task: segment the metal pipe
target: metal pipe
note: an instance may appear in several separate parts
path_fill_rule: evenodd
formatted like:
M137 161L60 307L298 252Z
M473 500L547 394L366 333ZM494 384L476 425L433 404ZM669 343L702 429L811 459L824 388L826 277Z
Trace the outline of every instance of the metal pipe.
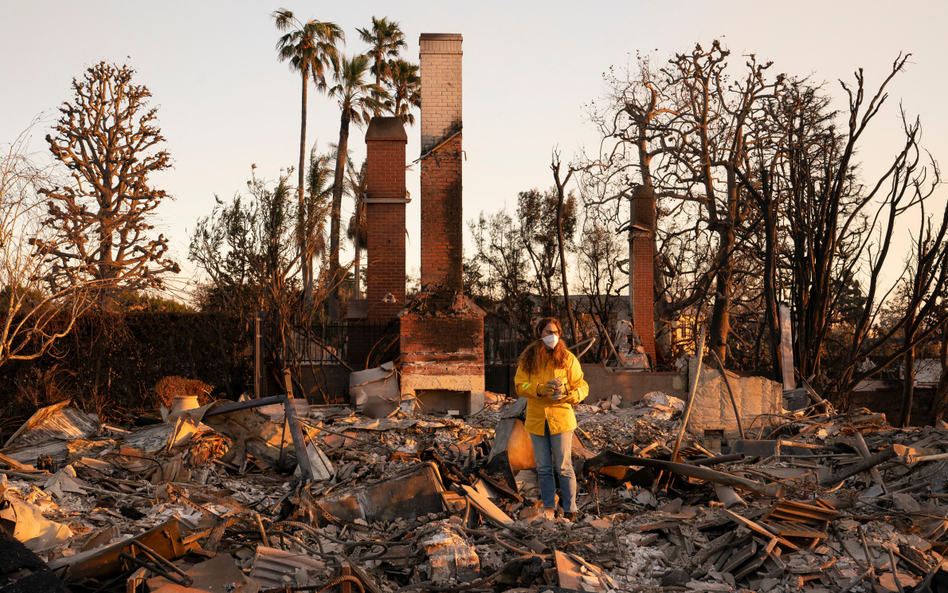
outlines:
M747 503L741 498L733 488L719 483L713 484L714 490L718 498L725 506L725 508L729 509L735 506L742 506L746 507Z
M182 576L174 574L155 564L151 564L139 558L121 551L119 558L126 560L142 568L145 568L175 583L184 587L189 587L194 581L187 575Z
M715 359L718 365L726 386L735 416L741 438L742 440L746 437L743 429L741 416L728 378L726 372L725 367L714 349L711 349L711 353Z
M300 423L297 415L293 394L292 374L288 367L284 369L287 393L284 397L285 419L288 425L292 438L297 458L298 466L301 473L301 480L304 485L314 481L314 477L310 460L308 454L307 447Z
M681 421L681 425L672 454L671 459L673 462L677 462L679 458L679 452L682 440L688 424L699 380L702 361L705 338L705 326L702 324L699 340L697 354L697 364L694 381L692 386L683 416Z
M904 451L905 447L898 445L890 445L886 449L859 462L851 465L845 468L821 482L822 486L831 486L859 473L863 472L897 456L900 450Z
M283 403L283 395L277 395L275 396L270 396L257 399L252 399L240 402L232 402L220 405L206 412L203 417L206 418L238 411L246 409L261 407L266 405Z
M285 371L285 378L288 394L230 403L219 406L205 413L204 418L220 415L246 409L261 407L267 405L280 403L284 405L285 414L284 420L291 433L303 484L312 482L314 478L307 451L304 437L296 411L292 391L292 377L289 367Z
M733 453L729 454L712 457L708 457L692 461L685 461L686 464L694 466L704 466L721 464L736 461L741 461L746 459L746 455L742 453Z
M163 564L179 574L181 576L185 578L189 578L187 574L167 559L152 549L141 542L136 540L131 540L129 543L130 546L134 546L140 549L145 555L149 557L155 562L159 564Z
M769 497L779 497L785 488L780 484L763 484L744 478L721 472L704 467L647 458L643 458L624 455L609 451L587 460L584 465L584 470L593 471L613 465L650 467L710 482L738 488Z
M259 399L265 393L266 385L263 356L264 344L263 339L264 311L257 311L255 318L254 363L254 398Z

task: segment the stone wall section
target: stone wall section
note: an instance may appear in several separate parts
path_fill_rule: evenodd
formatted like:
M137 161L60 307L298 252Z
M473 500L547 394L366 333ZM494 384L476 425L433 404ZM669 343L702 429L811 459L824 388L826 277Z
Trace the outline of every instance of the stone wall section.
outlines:
M726 439L733 440L740 437L736 418L726 383L720 371L702 363L688 430L700 437L706 436L708 431L720 431ZM750 427L754 428L754 434L761 427L772 426L783 411L783 385L762 377L741 377L728 370L728 378L745 432ZM689 361L689 382L693 382L697 371L697 358L692 356Z

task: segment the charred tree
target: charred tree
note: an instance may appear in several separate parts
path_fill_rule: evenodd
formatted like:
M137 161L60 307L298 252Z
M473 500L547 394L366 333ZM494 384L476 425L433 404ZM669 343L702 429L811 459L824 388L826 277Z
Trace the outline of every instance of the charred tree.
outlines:
M108 305L120 291L161 288L164 274L180 272L178 264L166 257L168 242L164 235L152 236L154 228L150 221L156 208L170 195L151 185L150 176L172 166L168 151L157 149L165 140L157 124L157 107L147 106L151 93L146 86L132 83L134 69L102 62L87 70L82 79L73 79L74 98L60 107L60 116L51 134L46 137L50 150L70 171L72 183L64 187L43 188L40 192L47 197L48 218L46 222L63 239L55 249L47 248L48 255L59 260L47 277L51 290L60 290L66 286L94 282L100 293L100 304Z

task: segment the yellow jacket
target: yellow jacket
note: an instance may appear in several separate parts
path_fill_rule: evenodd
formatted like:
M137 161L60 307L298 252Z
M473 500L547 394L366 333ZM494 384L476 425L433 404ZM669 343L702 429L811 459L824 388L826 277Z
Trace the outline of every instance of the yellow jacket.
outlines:
M551 435L574 430L577 426L573 405L581 402L587 397L589 388L578 360L572 353L568 353L568 359L565 368L559 369L553 368L552 361L535 373L527 373L522 367L518 367L515 379L515 385L518 396L527 399L525 427L530 434L545 435L545 423L549 424ZM557 401L536 395L538 386L555 378L560 378L567 393L566 397Z

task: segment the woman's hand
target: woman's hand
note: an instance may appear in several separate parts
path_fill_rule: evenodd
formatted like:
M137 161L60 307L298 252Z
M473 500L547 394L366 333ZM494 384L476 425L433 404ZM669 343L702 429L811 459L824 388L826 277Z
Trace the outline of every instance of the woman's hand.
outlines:
M548 398L555 402L563 399L568 395L566 392L560 379L554 378L547 382L538 386L537 391L538 396Z

